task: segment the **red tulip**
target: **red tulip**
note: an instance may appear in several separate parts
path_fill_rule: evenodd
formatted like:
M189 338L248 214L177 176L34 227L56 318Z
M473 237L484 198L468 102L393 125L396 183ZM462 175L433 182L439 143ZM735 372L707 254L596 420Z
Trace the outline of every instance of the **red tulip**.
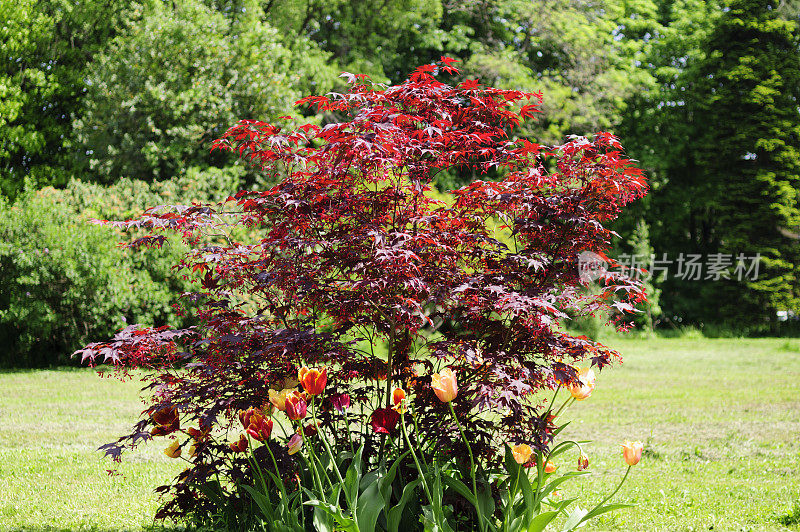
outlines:
M258 441L262 442L266 440L270 437L273 427L273 421L260 416L256 417L254 416L250 424L246 430L247 434Z
M392 430L396 427L400 417L399 413L392 409L384 408L374 410L370 422L372 427L377 433L390 434Z
M349 408L351 404L351 397L347 394L338 394L331 396L330 400L333 407L335 409L342 415L345 411L345 410Z
M304 418L307 413L307 404L305 398L299 392L291 392L286 395L285 406L285 414L292 420L298 420Z
M230 443L229 446L233 451L238 452L244 452L248 446L248 442L247 438L243 432L240 436L238 442Z

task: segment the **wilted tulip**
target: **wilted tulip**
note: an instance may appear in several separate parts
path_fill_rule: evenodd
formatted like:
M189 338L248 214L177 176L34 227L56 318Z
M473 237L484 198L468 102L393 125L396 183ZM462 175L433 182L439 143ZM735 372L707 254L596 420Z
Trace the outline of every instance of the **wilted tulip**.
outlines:
M622 445L624 461L631 466L638 464L641 458L643 447L643 443L638 441L633 442L625 441Z
M393 409L399 413L404 414L406 410L405 405L405 401L406 395L405 391L401 388L395 388L392 393Z
M300 393L293 391L286 395L285 402L285 414L292 420L298 420L304 418L307 413L307 404L305 398Z
M374 411L371 417L370 424L375 432L385 434L390 434L397 425L400 418L400 415L395 410L386 408L381 408Z
M303 366L298 373L299 380L306 392L310 395L319 395L323 392L327 382L327 371L325 367L321 372L315 369Z
M248 440L244 433L242 433L239 438L237 442L231 443L230 442L229 446L233 451L238 452L243 452L247 449L248 445Z
M587 455L582 452L581 453L578 459L578 464L577 469L578 471L582 471L588 469L589 465L589 460Z
M288 454L293 455L299 451L303 444L303 438L300 434L294 433L290 438L287 445L288 447Z
M452 401L458 395L458 387L456 377L453 371L449 368L445 368L439 373L432 374L432 380L431 385L436 395L441 401L446 403Z
M187 428L187 432L192 439L196 442L201 442L205 440L208 436L210 432L210 428L205 430L201 430L193 427Z
M521 444L511 447L511 452L515 461L521 465L527 463L530 459L533 452L532 448L526 444Z
M588 368L582 368L578 370L578 383L570 386L570 390L572 397L579 401L584 400L590 397L595 387L596 381L595 373L592 369L587 367Z
M171 458L177 458L181 456L181 450L180 445L177 439L172 441L172 442L164 451L165 455Z

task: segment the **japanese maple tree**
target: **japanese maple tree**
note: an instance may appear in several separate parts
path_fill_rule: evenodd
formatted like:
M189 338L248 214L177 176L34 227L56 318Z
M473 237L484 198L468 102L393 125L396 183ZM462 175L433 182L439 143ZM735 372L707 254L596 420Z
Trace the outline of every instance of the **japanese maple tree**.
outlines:
M440 73L457 74L453 59L443 58L439 64L421 66L402 85L382 86L363 76L346 74L349 91L299 100L340 121L286 128L255 120L242 120L214 143L213 149L232 150L261 168L278 183L265 191L241 191L217 205L176 206L149 210L138 219L106 224L152 230L132 245L161 245L164 231L177 231L192 247L180 266L197 279L197 292L183 295L198 311L199 325L185 330L131 326L108 342L91 344L79 352L85 361L113 363L122 371L145 367L152 399L132 434L102 448L113 457L155 435L169 434L191 426L197 435L190 468L161 490L175 494L160 515L176 515L212 504L196 487L220 474L235 482L248 476L248 463L234 454L225 431L237 423L236 412L269 404L270 393L295 385L298 368L304 365L326 368L330 393L320 416L320 430L332 429L338 397L353 399L349 424L361 433L365 456L380 457L386 435L396 431L389 410L393 386L405 387L417 416L420 442L460 459L465 453L458 432L430 387L430 374L446 365L459 375L460 392L453 403L480 463L489 463L502 455L504 443L526 443L539 450L547 449L554 427L541 391L576 382L575 361L587 360L601 370L619 355L590 339L568 335L561 325L568 313L627 312L644 297L639 283L617 272L601 271L597 296L587 291L578 271L578 256L587 251L602 256L613 234L606 228L626 204L646 193L644 176L624 155L617 139L606 132L549 147L513 137L516 125L537 115L541 95L482 86L472 79L453 86L436 79ZM442 197L431 187L438 173L472 171L486 176ZM296 467L282 446L274 447L281 469ZM250 240L235 235L258 235Z

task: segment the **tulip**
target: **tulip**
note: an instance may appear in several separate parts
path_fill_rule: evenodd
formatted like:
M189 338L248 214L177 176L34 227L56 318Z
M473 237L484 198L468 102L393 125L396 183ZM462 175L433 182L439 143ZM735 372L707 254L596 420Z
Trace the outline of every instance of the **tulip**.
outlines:
M578 471L582 471L588 469L589 465L589 460L587 455L582 452L581 453L578 460L578 465L577 469Z
M208 436L210 432L210 428L205 430L201 430L193 427L191 427L186 431L192 439L196 442L201 442L205 440Z
M327 382L327 371L325 367L321 372L316 369L303 367L299 370L298 377L300 382L307 393L312 396L319 395L323 392Z
M285 411L285 402L287 395L294 390L287 388L279 392L275 390L269 389L269 400L272 405L277 409L281 411Z
M319 423L310 423L305 425L302 430L303 436L308 437L313 437L318 433L319 429Z
M635 442L625 441L622 445L624 461L630 466L638 464L641 458L643 447L643 443L638 441Z
M273 421L260 416L253 416L249 425L246 430L246 433L261 443L270 437L273 427Z
M248 440L245 434L241 433L238 442L230 443L229 446L233 451L238 452L243 452L247 449L248 445Z
M370 424L375 432L385 434L390 434L393 429L397 426L400 416L394 409L381 408L374 411L371 417Z
M516 462L521 465L527 463L530 459L533 452L532 448L526 444L521 444L511 447L511 452Z
M156 426L151 431L151 435L154 436L167 435L180 429L180 420L176 407L166 407L168 408L163 408L151 414L151 418Z
M307 404L305 398L300 393L293 391L286 395L285 402L285 414L292 420L298 420L304 418L307 413Z
M351 397L347 394L337 394L330 397L332 407L342 414L346 411L345 410L349 408L351 404Z
M180 444L176 438L164 451L165 455L171 458L177 458L181 456L181 451Z
M238 416L243 427L246 429L252 424L256 424L260 423L259 419L263 419L263 413L258 409L252 407L245 410L239 410Z
M399 413L404 414L406 410L405 405L405 401L406 395L405 391L401 388L395 388L392 393L393 409Z
M544 472L548 474L552 473L556 470L558 466L549 461L547 461L544 468Z
M453 371L449 368L446 368L440 372L432 375L432 381L431 385L434 391L434 392L441 401L447 403L454 400L458 393L458 387L456 377Z
M288 454L292 455L298 452L303 444L303 439L300 434L295 433L291 437L288 442L287 447L288 445Z
M197 456L197 448L196 444L192 444L189 448L188 453L191 459Z
M595 387L596 379L594 372L591 368L582 368L578 370L578 382L570 387L570 391L572 395L576 400L581 401L590 397Z

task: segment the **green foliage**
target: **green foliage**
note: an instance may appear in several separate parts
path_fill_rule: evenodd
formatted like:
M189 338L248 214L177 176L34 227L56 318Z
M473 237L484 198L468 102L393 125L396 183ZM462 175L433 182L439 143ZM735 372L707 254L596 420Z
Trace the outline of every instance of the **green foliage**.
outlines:
M661 42L653 48L651 59L659 86L642 101L632 102L626 133L642 160L656 172L648 216L655 248L676 258L679 253L730 254L762 255L757 281L666 282L663 288L667 314L684 317L684 323L724 322L729 327L746 327L752 332L774 328L776 310L799 310L800 249L795 235L800 232L800 123L796 104L800 95L800 61L795 23L779 19L775 3L769 0L737 0L728 2L723 10L714 10L713 4L688 0L667 3L670 21Z
M74 125L91 176L106 184L124 176L148 180L168 179L180 175L190 167L226 166L232 162L219 152L209 153L210 142L241 118L274 119L300 97L296 89L310 72L294 68L305 59L283 45L278 31L261 21L257 2L240 2L236 10L224 14L197 0L180 0L169 4L154 1L135 7L127 21L126 29L96 57L87 74L87 92L82 110Z
M114 0L109 2L54 0L1 0L0 5L0 131L0 194L12 198L23 190L26 180L37 187L50 184L65 185L73 171L75 160L73 156L71 118L78 110L83 91L85 67L92 57L114 34L129 3L125 0Z
M172 182L152 184L125 179L108 188L73 180L64 191L51 188L23 194L15 204L0 203L0 344L7 347L0 355L0 366L26 367L70 362L69 353L95 337L107 337L126 324L180 324L185 319L173 310L174 295L187 289L189 284L172 269L185 251L178 239L172 239L158 252L134 252L118 247L116 241L131 237L123 234L109 238L109 229L88 223L91 218L116 219L127 218L142 211L145 205L153 205L165 200L183 202L214 199L235 189L239 177L224 171L200 172L193 168L185 178Z

